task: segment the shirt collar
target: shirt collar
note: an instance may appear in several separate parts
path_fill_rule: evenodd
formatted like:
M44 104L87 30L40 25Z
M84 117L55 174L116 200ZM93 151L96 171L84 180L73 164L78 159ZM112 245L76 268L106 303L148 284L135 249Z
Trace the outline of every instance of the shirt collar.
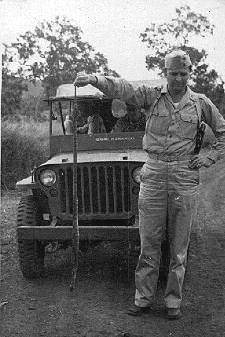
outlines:
M195 101L199 98L197 98L197 94L194 92L187 86L187 89L185 95L183 96L181 101L182 105L183 106L187 104L191 101L197 102Z
M187 86L187 88L186 92L182 98L181 102L180 100L180 105L183 106L187 104L191 100L195 102L198 100L198 94L197 94L191 90L189 86ZM167 94L168 99L172 101L171 97L168 90L168 86L167 83L164 83L161 87L161 95L165 95Z
M197 96L195 92L193 92L187 85L187 89L185 93L180 102L179 106L182 107L189 103L191 101L189 100L195 101L197 100ZM164 94L166 94L168 99L173 103L172 99L169 93L167 84L166 84L161 87L161 95Z

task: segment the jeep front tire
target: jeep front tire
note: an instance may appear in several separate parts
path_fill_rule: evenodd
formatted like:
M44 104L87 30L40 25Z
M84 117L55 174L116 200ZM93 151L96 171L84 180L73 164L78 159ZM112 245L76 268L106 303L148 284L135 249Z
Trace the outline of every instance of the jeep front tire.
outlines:
M44 269L44 262L45 248L43 244L39 241L35 240L27 240L18 238L18 249L20 266L23 276L28 279L33 279L41 276ZM17 227L24 226L39 226L41 221L41 213L39 212L37 203L32 195L28 195L30 196L23 197L20 202L18 207L17 218Z

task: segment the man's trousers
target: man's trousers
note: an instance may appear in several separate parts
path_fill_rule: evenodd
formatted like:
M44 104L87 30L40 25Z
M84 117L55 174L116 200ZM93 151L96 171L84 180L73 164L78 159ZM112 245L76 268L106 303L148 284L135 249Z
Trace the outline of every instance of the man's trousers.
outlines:
M182 300L182 289L187 259L187 252L189 244L191 228L196 214L199 179L199 170L195 170L188 168L188 160L182 161L165 162L153 159L149 159L144 165L141 172L141 180L139 198L139 226L141 245L141 251L136 269L135 276L136 287L135 300L136 305L142 307L148 306L152 304L157 286L161 253L161 245L163 234L167 227L170 249L170 262L168 278L165 294L165 303L168 308L179 308Z

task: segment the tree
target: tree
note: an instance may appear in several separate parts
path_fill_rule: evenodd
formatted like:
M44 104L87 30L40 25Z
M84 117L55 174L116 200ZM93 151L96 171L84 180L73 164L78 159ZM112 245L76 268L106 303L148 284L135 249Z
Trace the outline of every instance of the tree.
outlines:
M213 100L216 105L220 106L224 93L223 85L224 83L215 70L209 70L209 66L206 64L207 54L204 49L200 50L191 46L191 41L194 37L198 36L203 38L213 33L215 26L211 24L205 16L192 12L189 6L183 6L176 9L176 17L171 20L171 22L160 24L151 23L151 26L146 28L144 32L140 34L140 37L150 50L150 54L146 56L147 69L157 69L160 76L162 76L164 72L164 59L166 54L177 48L184 50L189 54L193 64L192 75L192 86L195 90L195 91L204 93Z
M16 43L13 43L11 47L15 48L18 52L20 67L19 71L28 79L35 81L38 79L41 80L45 88L45 92L47 96L55 94L55 90L58 85L68 82L72 82L78 72L84 71L88 73L102 73L115 76L119 75L114 71L109 69L107 59L99 52L95 52L95 50L89 43L82 40L82 32L80 28L72 24L68 19L56 17L54 21L48 22L44 21L34 28L34 32L27 31L26 33L18 38Z
M1 106L1 113L3 118L14 117L20 108L21 103L23 94L23 92L27 90L27 86L25 83L23 78L10 71L10 67L9 65L12 61L12 57L10 54L6 45L4 45L4 51L2 57L2 83Z

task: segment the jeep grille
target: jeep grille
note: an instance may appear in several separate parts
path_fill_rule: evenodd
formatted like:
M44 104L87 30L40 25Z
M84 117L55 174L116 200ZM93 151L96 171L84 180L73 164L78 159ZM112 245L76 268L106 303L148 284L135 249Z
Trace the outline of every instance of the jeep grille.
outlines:
M78 214L83 217L88 216L89 219L93 215L100 215L100 214L108 216L123 214L127 214L131 209L131 173L127 163L119 163L104 165L103 167L102 163L96 163L92 164L79 164L77 171L77 182L78 204ZM73 174L72 167L59 168L59 190L61 213L72 214L73 206L73 191L72 178Z

